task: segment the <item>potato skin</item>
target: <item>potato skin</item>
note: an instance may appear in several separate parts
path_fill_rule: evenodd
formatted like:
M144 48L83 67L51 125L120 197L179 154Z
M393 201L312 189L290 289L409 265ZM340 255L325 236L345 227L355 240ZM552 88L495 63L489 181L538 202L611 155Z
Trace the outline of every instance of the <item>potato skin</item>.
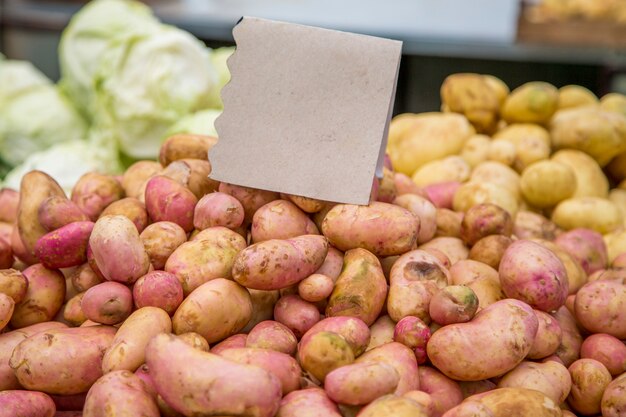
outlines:
M239 227L243 223L244 217L244 209L240 202L235 198L227 194L218 192L214 192L206 195L201 198L196 205L194 211L194 227L199 230L203 230L209 227L221 226L233 229Z
M427 197L415 194L405 194L397 197L393 203L398 206L402 207L409 211L416 217L418 222L417 243L421 243L426 242L432 239L436 232L437 226L437 208L434 203L430 201Z
M463 394L457 382L450 379L435 369L427 366L420 366L418 370L420 383L420 390L429 394L433 402L434 412L432 417L437 417L442 415L450 409L460 404L463 400Z
M494 415L488 407L481 403L476 401L464 401L464 402L453 408L444 413L442 417L493 417Z
M609 184L607 178L598 164L595 160L585 153L574 149L563 149L554 153L551 158L552 160L569 166L573 171L576 178L576 189L573 196L577 197L592 196L606 198L609 192Z
M109 373L98 379L91 388L87 395L83 412L83 417L107 417L113 415L123 417L129 416L161 417L156 403L147 390L145 385L139 377L126 370L121 370Z
M83 298L81 304L82 309L88 319L98 323L110 325L120 323L126 319L131 313L133 307L132 294L129 288L117 282L104 282L88 289Z
M282 296L275 304L273 314L276 321L286 326L299 338L303 336L306 332L320 320L320 313L317 307L312 303L305 301L295 294Z
M601 402L601 406L602 416L607 417L619 417L623 416L623 413L626 408L626 398L623 393L626 391L626 374L622 374L616 378L608 385L604 391Z
M587 358L594 359L602 363L614 377L626 372L626 345L618 339L610 335L602 333L597 333L586 338L582 344L580 354L581 358Z
M5 417L54 417L56 412L56 407L52 399L47 394L40 392L35 392L23 390L7 390L0 392L0 416Z
M128 284L132 284L140 277L147 273L150 265L150 261L135 225L126 216L106 216L99 218L96 222L90 237L89 243L97 268L107 280Z
M256 243L259 242L274 239L287 239L305 235L319 234L319 230L312 220L292 202L285 200L274 200L261 207L254 213L251 230L252 241Z
M470 397L465 402L477 401L486 406L492 413L493 417L521 417L525 416L542 417L561 417L561 410L557 404L544 394L538 391L524 388L500 388Z
M425 408L420 404L406 397L403 397L392 394L380 397L365 407L359 412L358 417L365 417L392 416L403 417L428 417Z
M530 306L520 301L506 298L487 307L476 315L471 322L445 326L433 333L427 346L428 356L433 364L448 377L462 381L476 381L500 375L512 369L523 360L530 350L538 328L538 321Z
M513 241L511 238L503 235L489 235L477 241L472 247L468 255L469 259L478 261L484 263L497 270L501 261L502 256L508 247Z
M10 360L10 365L13 369L20 384L28 389L45 392L50 394L69 395L86 392L90 387L102 374L101 363L104 352L112 342L116 329L108 326L85 327L47 330L35 334L22 341L14 350Z
M330 400L324 390L319 388L308 388L291 392L282 399L278 412L276 417L341 417L339 410L334 402Z
M568 398L568 403L576 412L586 415L592 415L600 412L602 396L606 388L612 380L611 374L601 363L593 359L579 359L570 365L569 370L572 380L572 387L570 395Z
M285 240L274 239L254 244L242 250L236 257L232 269L233 280L248 288L260 290L275 290L285 288L295 284L313 273L322 266L328 251L328 241L325 237L317 235L305 235Z
M89 221L82 222L73 222L46 234L39 239L35 246L35 255L44 266L51 269L71 267L81 265L87 261L86 251L90 236L95 224Z
M243 206L245 215L244 220L245 225L249 224L252 220L253 216L258 209L264 205L272 201L280 198L279 193L268 191L230 184L222 182L219 186L219 192L231 195L237 199Z
M194 349L172 335L161 334L152 339L146 350L146 361L157 391L173 408L186 415L248 415L252 417L273 417L278 410L281 397L281 383L275 376L259 367L235 363L212 353L204 352Z
M450 324L470 321L474 316L479 306L479 299L470 287L452 285L444 288L435 294L431 300L429 307L429 314L432 320L441 325L446 325Z
M174 161L187 158L202 159L207 159L209 149L217 143L217 138L209 135L187 134L177 134L167 138L160 148L159 157L159 161L164 168Z
M3 293L11 297L15 303L20 303L25 297L27 293L28 281L24 275L19 271L15 269L4 269L0 271L0 293Z
M467 212L471 208L477 205L490 203L499 206L507 211L510 215L514 217L519 209L519 205L516 197L513 191L495 183L478 181L473 179L461 185L455 194L453 203L453 207L455 211Z
M541 392L552 399L555 404L561 404L569 395L572 384L571 376L566 367L559 363L554 361L548 361L544 363L539 363L524 361L515 368L503 376L498 383L498 388L509 387L513 387L533 389Z
M292 331L286 326L281 323L271 320L267 320L259 323L251 329L246 338L245 347L254 348L269 349L291 355L295 354L297 347L298 340Z
M94 272L88 263L86 263L76 268L71 274L70 279L73 288L78 292L83 292L96 285L103 282L103 278Z
M619 339L626 339L626 285L618 281L613 280L611 281L594 281L586 284L577 292L574 306L576 317L582 326L589 331L595 333L605 333L613 336Z
M483 238L490 235L499 235L510 236L513 228L513 221L510 214L505 210L498 206L491 204L480 204L470 208L465 214L461 223L460 237L466 243L471 246Z
M540 310L534 310L534 312L537 317L539 325L536 336L528 356L529 359L539 359L547 357L555 353L562 342L563 333L558 321L550 315Z
M194 209L198 201L195 195L186 187L173 179L163 176L156 176L148 181L145 193L145 199L146 209L150 217L154 221L170 221L175 223L182 227L187 233L194 229L193 220Z
M357 248L363 248L378 256L384 256L399 255L411 249L417 238L418 226L418 220L410 211L398 206L380 202L373 202L368 206L361 206L346 204L339 204L333 207L326 215L322 224L322 232L329 240L332 245L339 249L344 251Z
M400 380L394 394L401 395L407 392L420 389L420 384L418 371L418 367L415 356L411 349L397 342L390 342L374 348L364 353L356 359L356 363L380 362L385 363L394 367L400 376Z
M608 267L608 256L607 247L603 239L601 234L590 229L581 228L577 228L560 234L555 238L555 243L573 257L582 267L586 273L590 275L598 270Z
M28 286L25 297L20 303L16 304L11 320L11 326L14 328L21 328L34 324L52 320L61 308L65 298L66 290L66 280L59 270L46 268L40 264L36 264L27 268L22 272L24 276L28 281Z
M114 202L107 206L100 215L100 217L111 215L121 215L126 217L134 223L139 233L141 233L149 223L148 215L144 204L139 200L135 198L127 197Z
M302 346L306 345L311 336L322 331L337 333L343 337L351 348L355 357L360 356L366 349L370 341L370 330L364 322L356 317L342 316L336 317L327 317L313 325L302 338L300 344Z
M89 221L89 217L73 202L69 200L64 196L54 195L43 200L38 210L38 219L40 223L46 230L51 231L55 230L73 222L84 221Z
M89 172L80 177L78 181L73 187L71 195L71 200L88 216L90 220L95 222L104 209L113 202L123 198L124 191L120 183L112 176L102 174L94 172Z
M376 320L382 310L387 294L387 284L379 261L371 252L358 248L349 250L344 254L344 266L341 273L336 282L326 308L326 316L349 316L359 318L369 326Z
M232 281L221 278L217 278L202 285L187 296L176 311L172 320L174 333L179 334L193 331L204 337L209 344L217 342L240 331L250 319L252 312L252 306L249 294L244 288Z
M551 315L558 321L563 334L561 343L555 354L562 361L565 366L570 366L573 362L579 358L581 345L583 341L583 339L578 329L577 321L565 306L564 306Z
M162 221L164 222L156 222L149 225L140 233L140 238L149 257L150 261L154 268L158 270L164 268L167 260L174 251L181 245L187 241L187 237L185 232L177 223Z
M182 286L175 275L164 271L157 271L150 272L137 280L134 285L132 290L134 305L139 308L148 307L149 306L161 308L169 315L173 315L178 307L183 302L183 290Z
M381 396L392 393L396 390L397 385L399 381L399 375L395 368L388 364L372 362L373 363L360 363L343 366L334 370L327 375L324 384L324 388L329 397L335 402L350 405L364 405L369 403Z
M543 124L549 121L551 117L557 109L558 103L558 90L551 84L544 82L529 82L522 85L511 92L503 104L501 111L501 117L509 123L532 123Z
M617 205L610 200L596 197L578 197L564 200L557 205L552 214L552 220L555 224L563 229L568 230L579 228L588 228L596 231L602 234L606 234L616 230L623 224L623 220L622 215Z

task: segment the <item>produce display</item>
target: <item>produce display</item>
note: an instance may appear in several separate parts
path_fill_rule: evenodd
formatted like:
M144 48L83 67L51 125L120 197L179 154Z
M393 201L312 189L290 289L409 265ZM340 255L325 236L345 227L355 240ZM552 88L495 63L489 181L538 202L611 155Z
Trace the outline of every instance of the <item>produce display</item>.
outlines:
M608 22L612 21L622 24L626 23L626 4L621 0L540 0L533 5L529 11L529 15L533 20L542 21L551 21L574 20L579 19L604 22Z

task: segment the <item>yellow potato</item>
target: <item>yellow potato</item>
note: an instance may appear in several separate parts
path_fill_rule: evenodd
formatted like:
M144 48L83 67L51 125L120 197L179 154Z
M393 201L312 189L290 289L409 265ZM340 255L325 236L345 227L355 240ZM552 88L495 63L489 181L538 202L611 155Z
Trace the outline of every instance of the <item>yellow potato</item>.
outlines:
M609 262L611 262L620 254L626 251L626 229L621 228L613 232L604 235L604 241L607 247L608 255Z
M618 93L610 93L603 96L600 101L600 108L604 110L612 112L619 113L626 116L626 96L622 94Z
M554 153L551 158L553 160L569 166L573 171L576 178L576 190L573 197L584 197L589 196L606 198L609 190L609 183L601 168L595 160L583 152L571 149L563 149Z
M510 90L506 83L500 79L494 76L490 75L483 75L485 80L495 92L498 98L500 105L502 105L506 99L510 92Z
M424 165L416 171L412 177L413 182L420 187L424 187L428 185L444 182L449 182L453 181L464 182L469 178L471 169L470 165L460 156L450 156L445 158L430 162Z
M537 161L549 158L550 154L550 137L548 131L544 128L535 124L523 123L509 125L494 135L494 143L503 140L507 141L514 144L516 148L516 155L512 165L516 171L521 172L529 165Z
M502 140L497 141L493 141L489 149L488 156L488 160L499 162L505 165L510 166L514 163L517 156L517 152L516 147L513 143Z
M561 364L555 361L547 361L543 363L537 363L528 361L524 361L511 371L506 374L498 383L498 388L512 387L533 389L542 392L557 404L561 404L567 397L571 389L572 383L571 377L567 368Z
M577 85L567 85L559 88L558 107L559 110L567 108L578 107L589 105L594 105L598 103L598 99L593 92L584 87Z
M566 230L578 228L588 228L604 234L614 231L622 225L624 220L618 206L610 200L596 197L567 198L557 205L552 214L552 221L558 226Z
M493 413L493 417L562 417L562 412L558 405L543 393L538 391L524 388L499 388L488 392L469 397L466 401L478 401L484 405Z
M491 183L509 190L513 194L516 199L520 199L521 195L520 184L520 178L519 174L509 167L499 162L493 161L488 161L482 163L475 167L470 177L470 181Z
M419 168L428 162L448 156L458 154L469 137L475 133L474 129L464 116L453 113L442 113L433 112L414 115L410 122L403 122L409 126L400 126L394 134L394 138L388 142L387 150L395 170L410 176Z
M607 165L607 169L611 176L620 181L626 178L626 151L618 155Z
M551 207L572 196L576 190L576 177L573 170L567 165L554 161L547 160L537 162L531 165L523 171L520 183L523 196L528 203L536 207L543 208Z
M488 203L497 205L508 211L514 218L518 209L518 203L516 198L512 192L507 189L495 184L486 182L479 182L471 181L462 185L457 191L454 197L453 205L454 211L461 211L465 212L476 205Z
M472 168L485 161L488 159L491 144L491 140L487 135L478 134L472 136L465 142L460 155Z
M504 103L501 112L501 117L506 121L510 123L534 123L543 124L548 122L556 110L558 102L558 91L553 85L543 82L529 82L513 90Z
M626 190L617 188L611 190L608 197L610 201L614 203L618 208L624 219L624 224L626 227Z

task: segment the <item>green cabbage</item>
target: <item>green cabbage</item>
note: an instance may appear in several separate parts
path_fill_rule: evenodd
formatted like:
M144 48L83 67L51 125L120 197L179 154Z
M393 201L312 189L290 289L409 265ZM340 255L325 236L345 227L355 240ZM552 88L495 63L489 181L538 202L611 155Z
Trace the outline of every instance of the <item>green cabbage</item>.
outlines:
M93 115L93 105L94 77L99 67L106 51L115 46L119 46L121 40L133 33L147 33L158 30L160 24L147 6L139 2L123 0L94 0L89 3L73 16L70 23L62 33L59 49L59 56L61 75L61 80L60 84L67 95L72 100L87 119L91 119Z
M230 73L227 64L227 59L231 56L235 49L234 47L224 47L213 50L211 56L211 60L218 74L218 84L216 88L211 91L210 97L211 107L214 108L222 109L223 106L220 94L221 88L230 81Z
M16 60L6 60L3 56L0 59L0 87L0 106L27 91L41 87L52 85L51 81L42 73L29 62Z
M184 117L168 129L168 130L163 140L170 136L181 133L217 136L217 131L215 130L214 123L217 118L221 113L221 110L208 109L197 112Z

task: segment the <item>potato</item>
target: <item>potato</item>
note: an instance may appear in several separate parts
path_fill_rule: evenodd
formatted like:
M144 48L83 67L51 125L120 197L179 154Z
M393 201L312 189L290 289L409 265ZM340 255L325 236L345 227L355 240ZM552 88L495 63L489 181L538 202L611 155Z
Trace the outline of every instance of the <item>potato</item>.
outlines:
M132 292L134 303L137 308L150 307L157 307L163 310L169 315L173 315L176 310L183 300L183 289L177 277L170 273L163 271L152 271L137 280L133 287Z
M366 351L368 351L380 346L394 341L394 330L396 324L389 316L385 315L379 317L377 321L370 327L370 341L367 346Z
M0 293L3 293L12 298L15 303L19 303L26 297L28 285L28 280L20 271L13 269L2 269L0 272Z
M139 199L127 197L114 202L107 206L102 212L100 216L101 217L109 215L121 215L126 217L134 223L139 233L141 233L149 223L148 215L144 204Z
M469 287L461 285L451 285L442 289L432 297L429 307L429 315L433 321L443 326L450 324L470 321L474 317L479 305L479 300L473 290Z
M315 273L304 279L298 284L298 295L306 301L313 302L318 302L324 300L332 294L334 286L333 279L325 275Z
M533 344L528 354L528 359L538 359L545 358L555 353L562 342L563 337L563 333L558 321L555 318L544 312L539 310L534 310L534 312L537 317L539 325Z
M174 314L172 322L174 333L179 334L193 331L204 337L209 344L217 342L240 331L247 324L252 314L252 306L249 293L243 287L227 279L218 278L201 285L185 298Z
M409 391L420 389L417 363L413 352L407 347L399 343L391 342L372 349L366 352L357 358L356 363L364 363L375 362L388 364L395 368L400 377L400 380L394 394L401 395Z
M495 269L498 268L504 253L508 247L513 241L510 237L502 235L489 235L478 240L472 247L468 255L469 259L478 261L488 265Z
M291 392L282 399L278 412L276 417L341 417L339 410L334 402L330 400L323 389L317 388L308 388Z
M487 160L491 145L491 140L489 136L478 134L468 138L461 151L460 156L473 168L479 164Z
M216 144L218 139L212 136L193 134L177 134L167 138L160 148L159 161L163 167L168 166L171 162L186 158L199 159L207 159L209 150Z
M56 417L56 407L52 399L45 393L22 390L7 390L0 393L0 415L4 417Z
M185 232L178 224L171 222L164 221L153 223L147 226L140 234L140 238L149 257L151 263L155 269L160 269L164 268L166 262L170 255L181 245L188 239Z
M132 415L150 417L159 417L160 415L157 405L154 399L150 394L145 385L139 377L126 370L122 370L109 373L97 380L89 391L86 398L83 413L83 417L105 417L113 415L126 416Z
M12 316L14 309L15 305L15 301L9 296L3 293L0 293L0 331L4 329L9 322Z
M599 333L588 336L584 341L582 345L580 354L581 358L588 358L596 360L603 364L614 377L626 372L626 345L618 339L610 335L602 333Z
M276 321L283 324L287 327L299 338L311 328L316 323L320 320L320 314L318 308L313 304L305 301L296 295L285 295L278 300L275 305L273 314Z
M609 111L624 114L626 115L626 98L623 94L617 93L608 93L603 96L600 100L600 108L606 111Z
M560 88L559 89L558 108L559 110L567 108L578 107L590 105L594 105L598 103L598 99L593 92L579 85L567 85Z
M450 237L437 237L418 247L419 249L427 251L431 249L435 249L442 253L447 257L451 264L454 264L467 258L469 254L469 250L460 238Z
M23 266L18 269L20 269L38 262L38 261L33 252L28 252L20 236L19 228L14 226L11 232L10 240L11 250L16 260L20 262Z
M460 235L464 242L471 246L483 238L490 235L499 235L510 236L513 228L513 221L510 214L505 210L498 206L491 204L480 204L470 208L465 214L462 221Z
M53 196L65 198L64 192L55 180L43 172L39 171L31 171L23 176L20 187L21 192L18 207L17 217L16 240L22 244L25 257L24 261L35 260L34 251L36 243L47 231L39 221L38 216L38 212L41 205L47 198ZM20 251L13 244L13 251L19 256Z
M171 163L162 171L162 175L176 181L183 186L187 188L194 194L197 199L201 198L205 195L216 191L219 187L219 182L208 177L211 172L211 165L206 158L200 159L193 159L189 158L175 161Z
M71 267L81 265L87 261L86 251L90 236L94 227L94 223L88 221L70 223L43 236L36 243L34 252L37 257L44 266L51 269Z
M251 318L247 324L242 330L242 332L246 333L259 323L266 320L271 320L273 317L275 304L276 304L280 297L280 291L276 290L269 291L248 289L252 305L252 314Z
M301 340L301 345L307 344L310 337L317 333L324 331L336 333L344 338L352 350L356 358L363 353L368 346L370 339L370 332L366 324L358 318L345 316L327 317L313 325L304 335Z
M179 339L180 339L189 345L196 349L207 352L211 349L208 343L205 338L198 334L194 332L188 332L177 335ZM140 367L138 370L142 369Z
M124 285L116 282L104 282L88 289L83 297L81 304L82 309L85 315L88 319L98 323L110 325L118 324L125 320L131 314L133 307L133 302L131 290Z
M431 335L430 329L423 321L416 317L412 316L407 316L403 318L396 324L393 335L393 340L406 346L413 350L418 364L419 365L423 364L427 359L426 352L426 346Z
M333 370L345 365L348 365L354 362L355 356L350 345L344 337L337 333L326 331L320 331L312 334L300 343L297 355L298 361L304 370L319 381L323 382L326 376Z
M81 292L69 299L66 303L63 310L63 319L67 322L74 326L79 326L84 323L87 319L86 315L82 309L82 299L84 298L85 292Z
M524 84L512 91L505 101L501 109L501 116L507 123L531 123L544 124L548 122L557 109L559 96L558 91L553 85L543 82L529 82Z
M398 172L394 172L393 174L396 191L396 196L404 194L414 194L424 196L424 192L421 188L416 185L408 175Z
M562 331L562 341L556 352L557 357L562 361L565 366L570 366L573 362L579 358L581 346L583 339L578 329L576 320L564 305L555 313L553 313L553 317L557 320Z
M403 128L391 133L387 149L395 170L410 176L425 163L451 155L459 154L467 139L475 133L474 129L464 116L452 113L442 113L433 112L405 116L408 120Z
M239 201L230 195L218 192L214 192L206 195L199 200L194 209L194 227L199 230L203 230L209 227L221 226L233 229L239 227L243 223L244 217L244 212L243 207Z
M525 358L532 346L538 327L538 321L530 306L518 300L506 299L492 304L477 314L472 321L445 326L433 333L427 346L427 352L432 364L450 378L465 381L476 381L500 375L514 368Z
M512 143L515 147L515 158L511 166L518 172L523 172L530 164L550 158L550 136L548 131L544 128L538 125L529 123L514 123L497 132L494 136L494 140L493 145L501 141Z
M17 219L18 208L20 196L19 192L13 189L4 187L0 191L0 221L10 223L15 223Z
M258 367L236 363L214 354L194 349L172 335L161 334L152 339L146 350L146 361L156 388L165 401L177 410L187 415L235 415L240 414L261 417L271 417L278 411L281 394L281 383L274 375ZM176 352L175 361L171 353Z
M626 339L626 285L618 281L613 280L609 281L596 281L587 283L576 293L575 306L576 320L587 330L594 333L605 333L620 339Z
M464 182L470 177L471 167L462 157L455 155L432 161L427 163L422 166L413 174L412 179L415 184L419 187L424 187L435 184L447 182Z
M287 194L283 194L283 198L284 198L290 201L303 211L307 213L316 213L323 209L328 203L324 201L306 197L294 195Z
M607 417L621 417L626 406L626 398L623 393L626 389L626 374L622 374L611 382L606 388L602 396L601 405L602 416Z
M334 370L327 375L324 384L324 388L330 399L338 403L353 405L365 405L384 395L393 393L396 389L399 381L399 374L393 366L383 363L371 362L373 363L359 363L343 366Z
M547 312L556 310L563 305L568 294L569 285L564 265L555 254L543 246L528 240L519 240L509 245L503 256L499 268L499 272L502 289L508 297L520 299L534 308Z
M378 256L385 256L401 254L410 249L416 241L419 221L412 213L402 207L380 202L373 202L368 206L361 206L346 204L338 204L330 210L324 219L322 226L322 231L332 245L343 251L356 248L366 249Z
M419 366L420 390L429 394L434 404L434 411L433 416L440 416L463 401L463 396L458 383L448 378L435 369L427 366Z
M257 366L276 376L281 383L282 389L282 394L285 395L300 388L300 379L301 369L296 360L287 354L267 349L251 348L238 348L228 349L220 352L220 356L224 358L240 364Z
M450 278L449 272L436 257L422 250L414 250L403 255L394 263L390 275L390 287L387 302L387 310L389 315L394 321L398 321L407 316L415 316L429 323L428 308L432 296L440 289L448 285Z
M78 181L73 187L71 195L71 200L88 216L90 220L95 222L104 209L113 202L123 198L124 191L120 183L112 176L102 174L94 172L89 172L80 177Z
M318 229L310 218L294 204L289 201L283 200L274 200L259 208L253 216L251 232L253 243L274 239L287 239L305 235L319 234Z
M271 201L279 199L279 193L240 186L224 183L220 183L219 187L219 191L223 193L228 194L236 198L243 206L245 215L244 224L249 224L252 220L253 216L258 209Z
M78 292L83 292L92 287L104 281L91 269L91 268L87 262L74 270L70 275L70 280L73 288Z
M246 339L245 347L252 348L269 349L291 355L295 354L297 347L298 340L292 331L286 326L276 321L271 320L267 320L259 323L250 330Z
M528 211L520 210L515 218L514 224L513 233L517 238L522 239L540 238L547 240L555 240L559 228L551 221L540 214Z
M85 221L89 220L88 216L73 202L69 200L64 196L54 195L45 199L38 208L38 219L40 224L48 231L52 231L62 227L72 222Z
M571 392L568 398L568 404L576 411L581 414L590 415L599 413L601 409L601 402L604 391L611 381L611 375L607 369L599 362L593 359L579 359L568 368L572 379L572 385Z
M450 268L450 283L454 285L465 285L472 289L478 298L479 304L478 312L479 311L496 302L505 298L501 288L498 272L489 266L480 262L469 260L463 260L458 262Z
M186 187L174 180L164 176L156 176L148 181L145 194L145 203L148 214L153 221L170 221L176 223L187 232L191 231L194 227L193 222L194 209L198 201L195 195Z
M442 417L493 417L494 415L488 407L479 402L475 401L464 401L464 402L453 408L444 413Z
M436 232L436 207L424 197L409 194L407 195L401 195L394 200L394 204L404 208L413 214L417 220L417 243L421 243L429 241L433 237ZM396 255L400 255L405 252L398 249ZM399 235L397 238L402 239Z
M159 174L163 168L159 163L154 161L145 160L136 162L133 164L124 172L121 183L127 197L130 197L140 199L144 197L146 182L152 177Z
M422 406L427 416L431 416L435 415L435 405L433 399L430 394L422 391L414 390L415 391L410 391L402 395L404 397L414 401Z
M124 216L117 215L101 217L97 220L89 239L89 245L98 268L107 280L130 284L134 283L138 278L146 274L150 265L150 260L134 224Z
M323 263L328 251L328 242L325 237L316 235L305 235L285 240L274 239L254 244L244 249L235 257L232 272L233 279L240 284L248 288L262 290L273 290L285 288L295 284L315 272Z
M380 397L365 407L359 412L358 417L365 417L390 416L405 417L428 417L424 407L416 402L408 398L395 395L388 395Z
M458 113L464 114L473 125L478 132L491 132L495 130L498 119L501 101L497 87L490 82L487 77L480 74L466 73L458 73L447 76L441 87L441 96L442 104L446 106L450 111Z
M608 266L608 257L607 248L602 238L601 234L592 230L583 228L578 228L561 234L556 238L555 243L575 259L581 266L587 274L591 274Z
M550 361L543 363L537 363L525 361L503 376L498 383L499 388L509 387L514 388L524 388L533 389L542 392L547 396L556 404L561 404L568 396L572 385L572 381L569 373L566 367L554 361Z
M424 187L425 196L434 204L436 208L441 208L450 209L452 208L454 196L456 192L461 185L461 183L457 181L451 181L449 182L445 182L437 183ZM420 216L421 213L417 212L415 213L422 221L424 216ZM422 241L426 238L423 235ZM402 199L398 200L402 202Z
M499 388L494 390L468 398L467 402L478 401L489 409L494 417L528 416L539 417L559 417L562 415L559 406L547 396L545 394L535 390L523 388Z
M102 374L101 368L102 356L111 343L115 334L116 329L108 326L84 327L60 329L51 329L36 333L21 342L14 350L9 363L21 385L30 390L42 391L51 394L70 395L86 392L89 388Z
M576 293L587 281L587 276L580 263L576 260L567 252L559 246L556 243L539 239L531 239L534 241L542 245L551 251L560 259L564 266L566 271L568 281L569 293L571 295Z
M463 213L457 213L451 210L443 208L438 208L436 214L436 220L437 230L434 237L460 237L461 229L461 225L463 217Z
M453 207L455 211L467 212L471 208L477 205L484 204L491 204L499 206L505 210L514 218L518 210L518 203L512 191L495 184L488 182L476 182L472 179L471 181L464 184L458 189L454 197Z
M375 200L381 202L392 203L397 195L396 185L394 179L394 172L385 166L383 168L383 175L381 179L375 178L373 188L372 194L372 198L375 194ZM374 188L377 185L376 191L374 193Z
M568 149L562 149L552 155L551 160L569 166L576 177L576 189L573 195L575 197L599 197L606 198L609 190L609 183L597 162L587 154L578 150Z
M564 200L573 196L576 190L577 179L571 167L553 160L546 160L533 163L523 171L520 183L523 196L528 203L539 208L546 208L554 206Z
M490 380L482 380L478 381L459 381L458 383L461 390L463 394L463 398L465 399L474 395L489 391L495 389L497 385Z
M66 286L66 282L64 277L61 272L55 269L48 269L40 264L36 264L27 268L22 272L24 277L28 280L28 287L25 296L21 302L16 304L14 310L11 320L11 326L16 329L28 326L34 324L52 320L60 310L65 298Z
M508 166L512 166L516 160L517 155L517 151L516 146L512 143L508 141L502 140L492 141L489 149L487 159L491 161L495 161L503 164Z
M0 237L0 269L7 269L12 267L14 263L14 259L12 247L9 240L5 240L4 238Z

